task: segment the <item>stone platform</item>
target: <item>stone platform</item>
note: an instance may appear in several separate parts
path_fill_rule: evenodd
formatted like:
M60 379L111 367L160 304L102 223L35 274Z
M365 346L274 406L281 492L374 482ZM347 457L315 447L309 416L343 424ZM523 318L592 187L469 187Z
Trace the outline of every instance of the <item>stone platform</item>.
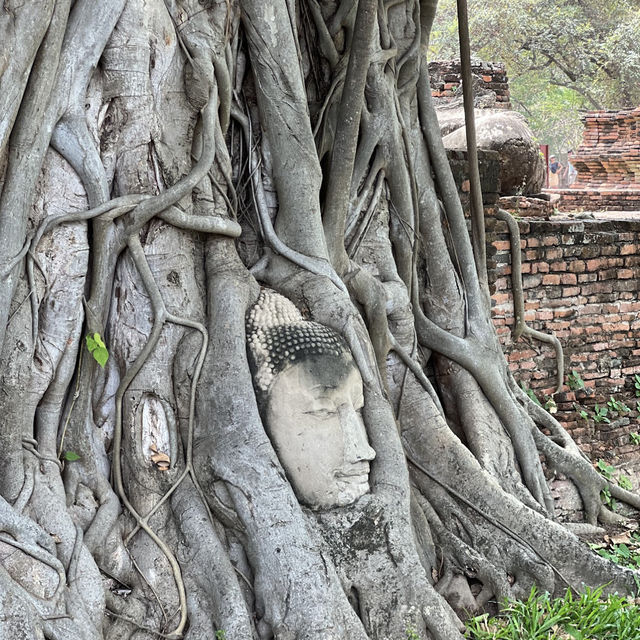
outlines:
M640 187L635 189L587 188L578 189L574 188L551 190L544 190L548 193L560 196L554 207L559 211L573 211L577 210L590 211L640 211Z

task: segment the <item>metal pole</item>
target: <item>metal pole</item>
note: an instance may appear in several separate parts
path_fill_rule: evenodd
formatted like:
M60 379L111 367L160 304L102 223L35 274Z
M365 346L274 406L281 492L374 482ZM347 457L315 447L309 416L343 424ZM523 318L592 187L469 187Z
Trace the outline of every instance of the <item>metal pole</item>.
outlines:
M472 243L477 272L480 284L488 295L488 289L486 265L486 247L484 213L477 152L471 65L471 57L467 0L457 0L458 24L461 66L461 74L463 85L463 95L469 172L471 215Z

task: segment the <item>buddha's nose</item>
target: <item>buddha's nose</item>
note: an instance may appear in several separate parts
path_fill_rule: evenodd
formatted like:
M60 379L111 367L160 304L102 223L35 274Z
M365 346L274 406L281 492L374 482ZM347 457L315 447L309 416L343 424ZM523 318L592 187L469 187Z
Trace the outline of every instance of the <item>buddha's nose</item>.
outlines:
M351 404L344 404L339 409L340 420L343 431L345 454L345 461L350 462L372 461L376 455L375 451L369 444L365 427L360 415Z

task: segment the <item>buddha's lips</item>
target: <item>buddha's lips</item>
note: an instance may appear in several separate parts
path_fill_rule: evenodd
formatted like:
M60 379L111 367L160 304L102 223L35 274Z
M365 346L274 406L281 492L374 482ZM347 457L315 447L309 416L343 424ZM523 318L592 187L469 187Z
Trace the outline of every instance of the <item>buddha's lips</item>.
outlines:
M368 481L369 471L369 466L366 462L365 465L359 465L355 468L347 471L342 471L336 472L335 476L338 480L345 479L363 478L362 482Z

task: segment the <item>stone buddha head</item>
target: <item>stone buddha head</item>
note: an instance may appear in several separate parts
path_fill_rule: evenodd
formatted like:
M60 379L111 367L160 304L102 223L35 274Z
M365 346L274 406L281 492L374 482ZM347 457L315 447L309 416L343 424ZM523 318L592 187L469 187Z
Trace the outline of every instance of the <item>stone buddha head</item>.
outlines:
M369 444L360 412L364 401L362 380L348 347L336 332L320 324L303 319L298 309L286 298L270 290L263 290L255 306L250 310L247 320L248 352L263 420L268 435L299 501L314 509L325 509L350 504L369 491L369 462L376 456Z

